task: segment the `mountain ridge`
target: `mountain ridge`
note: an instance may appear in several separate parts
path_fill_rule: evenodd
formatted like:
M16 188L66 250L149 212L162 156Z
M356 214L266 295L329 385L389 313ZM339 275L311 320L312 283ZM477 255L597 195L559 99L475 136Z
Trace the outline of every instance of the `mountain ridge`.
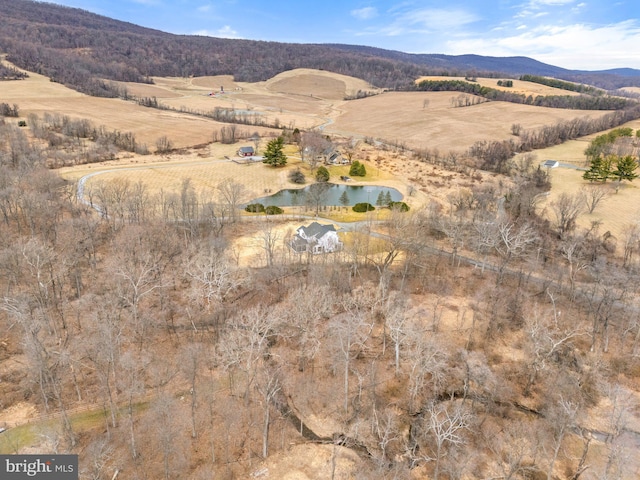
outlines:
M7 53L7 59L21 68L48 76L53 80L89 94L101 96L118 96L108 81L151 82L152 76L194 76L231 74L239 81L263 81L281 72L297 68L322 69L363 79L373 86L392 89L409 89L416 78L426 75L518 76L523 74L544 75L593 85L610 90L628 86L640 86L640 70L626 68L603 71L577 71L549 65L527 57L494 57L478 55L414 54L365 46L338 44L299 44L240 39L230 39L193 35L177 35L102 16L77 8L29 0L0 0L0 15L7 20L0 23L0 52Z

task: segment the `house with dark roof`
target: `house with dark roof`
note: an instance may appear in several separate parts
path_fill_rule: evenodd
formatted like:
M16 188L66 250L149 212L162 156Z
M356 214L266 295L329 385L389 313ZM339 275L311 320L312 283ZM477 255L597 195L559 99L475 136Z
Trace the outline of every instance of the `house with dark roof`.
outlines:
M244 157L253 156L255 152L254 153L254 148L251 146L242 146L244 147L240 147L237 153L239 156Z
M299 227L296 232L290 243L290 247L297 253L303 253L307 252L316 254L336 252L342 250L343 244L339 239L334 225L322 225L317 222L313 222L309 225Z

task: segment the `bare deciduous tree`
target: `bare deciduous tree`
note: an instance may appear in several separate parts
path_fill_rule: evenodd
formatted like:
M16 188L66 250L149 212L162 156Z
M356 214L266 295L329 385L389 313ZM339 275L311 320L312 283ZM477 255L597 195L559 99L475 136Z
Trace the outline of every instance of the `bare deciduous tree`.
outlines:
M435 460L433 479L439 480L441 461L448 448L462 446L465 442L465 433L470 427L471 415L459 402L452 405L447 402L430 402L425 409L420 427L422 444L421 453L422 460Z
M337 361L342 365L344 394L343 405L344 413L348 414L349 398L349 379L352 360L356 357L371 333L372 324L366 321L363 312L353 309L349 309L346 313L337 316L332 319L329 330L331 337L331 342L335 352Z
M569 194L565 192L560 194L557 200L551 203L552 211L555 217L555 222L558 233L561 239L569 232L575 228L577 219L583 209L584 201L579 194Z
M227 214L229 219L233 222L237 221L240 206L246 199L248 193L246 189L242 184L230 179L227 179L218 185L217 189L223 203L227 208Z
M584 187L580 194L583 200L589 214L592 214L600 203L607 198L611 196L612 193L610 185L601 183L590 183Z

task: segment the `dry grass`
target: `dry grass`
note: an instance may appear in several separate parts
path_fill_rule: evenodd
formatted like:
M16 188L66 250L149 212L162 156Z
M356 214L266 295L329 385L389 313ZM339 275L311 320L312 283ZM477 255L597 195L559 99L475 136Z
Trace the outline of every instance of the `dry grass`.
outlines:
M125 84L132 95L154 96L172 107L208 111L218 106L254 112L273 122L277 117L282 124L307 128L325 124L325 132L345 136L377 137L419 148L436 148L441 151L464 150L478 140L511 138L511 125L516 122L529 129L581 116L595 116L607 113L544 108L496 102L461 108L451 108L452 92L435 92L387 93L355 101L343 101L344 97L359 90L371 90L370 86L358 79L326 72L300 69L282 73L266 82L250 83L234 82L232 76L216 76L196 78L154 78L155 85ZM138 140L153 146L157 138L166 134L179 148L208 143L206 147L173 154L169 157L124 155L115 161L60 170L63 176L72 180L99 170L112 170L90 180L88 186L95 182L125 177L131 182L143 181L151 193L178 189L185 178L190 178L197 191L212 190L224 179L242 179L249 197L261 196L267 190L275 191L293 186L287 179L288 171L301 165L293 150L289 151L290 163L285 169L272 169L261 164L245 165L219 161L233 156L239 145L210 144L211 133L224 125L208 119L142 107L122 100L94 98L78 93L31 72L28 80L3 83L3 101L18 104L21 114L55 112L77 118L88 118L98 125L135 133ZM447 194L460 188L468 188L475 182L466 177L412 161L391 152L381 152L362 144L355 158L367 164L368 176L355 183L390 185L406 194L407 184L416 187L419 193L407 201L414 208L434 199L445 206ZM593 215L582 215L580 225L588 226L592 220L602 220L604 229L618 236L625 225L637 220L633 209L622 208L636 199L638 190L632 185L604 202ZM540 160L551 158L576 164L583 163L583 152L590 137L536 152ZM552 172L554 185L546 206L564 191L575 192L584 186L578 172L559 169ZM512 91L535 94L569 93L534 83L515 81ZM331 170L332 180L348 173L348 167L335 167ZM497 79L478 79L480 84L496 87ZM334 219L351 220L352 214L328 215ZM261 135L277 134L274 130L239 127L260 131ZM488 181L491 175L478 174L479 182ZM225 95L219 95L220 87L224 87Z
M539 95L568 95L577 96L581 93L556 88L532 82L510 79L513 83L513 87L507 87L496 85L500 79L496 78L483 78L481 77L476 79L476 83L484 87L520 94L536 96ZM415 81L417 83L423 80L460 80L464 81L465 77L424 76Z
M600 222L600 233L609 232L621 241L626 227L640 221L640 215L636 209L629 206L636 205L640 200L640 185L638 180L632 183L624 182L617 194L613 194L601 202L592 214L585 211L578 217L578 226L587 229L595 222ZM589 185L582 178L582 171L562 167L550 170L552 185L551 194L540 203L539 208L548 218L553 219L552 205L562 193L576 194ZM585 160L584 151L594 137L599 134L595 134L584 138L537 151L535 153L539 161L551 159L569 163L579 166L585 166ZM640 128L640 119L624 125L636 130Z
M546 108L502 102L487 102L479 105L457 108L451 107L451 99L459 95L454 92L393 92L348 103L342 107L344 111L331 125L327 126L326 131L346 135L369 136L403 144L415 148L436 148L442 151L456 150L463 151L478 141L490 139L495 140L506 140L512 138L511 126L517 122L525 129L533 129L578 117L590 116L595 118L607 112L600 112Z

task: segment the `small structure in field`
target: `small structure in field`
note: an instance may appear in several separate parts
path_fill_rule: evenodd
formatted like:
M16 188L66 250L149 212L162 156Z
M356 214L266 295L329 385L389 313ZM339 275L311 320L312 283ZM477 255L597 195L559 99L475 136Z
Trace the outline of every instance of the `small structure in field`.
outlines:
M549 169L556 168L559 166L559 162L554 160L545 160L547 161L543 162L543 166Z
M343 244L339 239L334 225L322 225L317 222L313 222L308 226L302 226L297 229L296 234L290 242L290 247L297 253L303 253L307 252L315 254L328 253L336 252L342 250Z
M247 157L254 156L255 152L253 147L251 146L242 146L244 147L240 147L237 153L239 156L243 157Z

